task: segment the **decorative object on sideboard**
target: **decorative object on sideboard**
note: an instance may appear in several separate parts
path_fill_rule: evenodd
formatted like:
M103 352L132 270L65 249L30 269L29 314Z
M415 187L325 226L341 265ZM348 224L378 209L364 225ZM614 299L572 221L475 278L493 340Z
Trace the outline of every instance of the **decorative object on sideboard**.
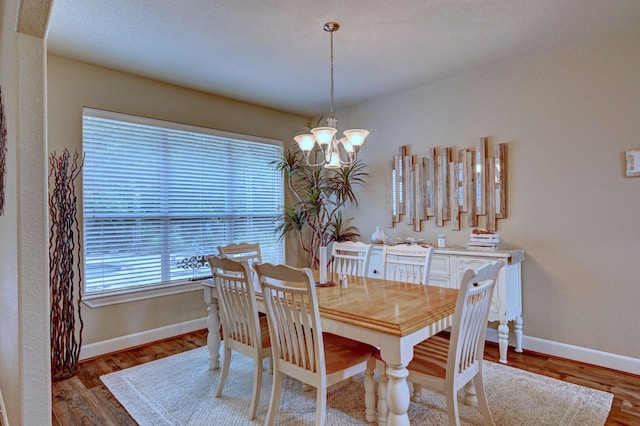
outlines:
M2 90L0 86L0 216L4 215L5 189L6 163L7 149L7 133L2 94Z
M340 25L335 22L327 22L323 27L324 31L329 32L330 36L330 95L331 103L330 114L327 120L328 127L315 127L308 133L297 135L294 139L304 154L307 165L312 166L321 166L334 169L354 164L357 158L358 151L370 132L363 129L352 129L344 131L344 137L337 139L337 120L334 114L334 67L333 44L333 33L339 29ZM321 160L310 161L310 153L315 151L315 155L321 154Z
M48 179L49 187L49 196L48 200L50 219L49 256L49 269L51 308L50 312L51 342L51 374L54 381L70 378L77 373L82 340L83 322L81 314L82 253L81 246L81 235L77 218L77 199L75 191L75 182L84 164L77 151L72 156L66 148L59 157L55 151L50 154Z
M448 221L453 230L461 230L461 214L466 213L468 227L478 227L478 216L485 216L485 227L494 232L497 228L496 220L506 218L506 143L494 144L492 157L487 155L487 138L478 138L474 149L428 148L424 157L409 154L408 146L401 146L398 153L388 164L388 186L387 190L388 212L387 226L392 227L401 220L401 216L405 216L406 223L413 226L414 231L421 232L422 222L433 218L436 226L441 227Z
M390 245L396 245L401 244L410 245L414 244L419 245L425 247L433 247L433 244L429 243L426 239L417 239L413 237L407 237L403 238L399 237L396 237L394 241L387 244Z
M497 251L499 246L500 239L500 235L497 233L483 229L476 228L470 233L469 240L467 244L468 249L484 250L489 251Z
M387 237L383 230L381 226L376 226L376 230L372 233L371 238L371 243L374 244L384 244L386 241Z
M633 150L627 150L625 154L625 163L626 167L625 174L626 177L640 177L640 149L635 149Z

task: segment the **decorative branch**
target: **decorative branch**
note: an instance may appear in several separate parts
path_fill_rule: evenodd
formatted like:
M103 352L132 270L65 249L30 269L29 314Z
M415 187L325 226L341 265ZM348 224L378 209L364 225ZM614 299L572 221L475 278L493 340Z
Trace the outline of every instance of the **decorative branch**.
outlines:
M7 142L7 132L5 119L4 108L2 97L2 91L0 86L0 216L4 215L5 191L6 161L7 149L8 151Z
M51 323L51 368L53 380L61 380L71 377L77 373L80 352L82 341L83 322L81 315L81 291L74 292L77 284L78 288L82 281L82 266L80 233L76 207L75 180L79 175L83 165L83 160L78 164L79 155L76 151L72 158L66 147L62 154L58 157L55 151L49 156L49 203L50 221L49 258L51 305L50 317ZM80 325L76 331L76 323Z

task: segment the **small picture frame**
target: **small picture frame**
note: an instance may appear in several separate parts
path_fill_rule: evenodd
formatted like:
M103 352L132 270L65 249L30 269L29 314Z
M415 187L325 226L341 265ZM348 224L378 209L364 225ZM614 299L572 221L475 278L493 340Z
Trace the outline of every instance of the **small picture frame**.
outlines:
M626 163L626 177L640 177L640 149L635 149L633 150L627 150L625 156L626 160L625 165Z

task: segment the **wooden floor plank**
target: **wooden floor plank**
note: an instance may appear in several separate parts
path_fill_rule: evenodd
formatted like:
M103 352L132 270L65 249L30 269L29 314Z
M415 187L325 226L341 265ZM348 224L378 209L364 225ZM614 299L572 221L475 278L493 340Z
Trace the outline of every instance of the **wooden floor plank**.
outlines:
M206 329L123 351L98 357L81 363L77 376L52 384L52 396L53 400L52 425L57 426L94 425L135 425L135 422L101 382L100 376L206 345ZM529 351L517 354L509 347L509 366L588 387L613 393L615 398L605 426L633 426L640 425L640 376ZM497 344L488 342L485 349L485 359L498 363L499 353Z

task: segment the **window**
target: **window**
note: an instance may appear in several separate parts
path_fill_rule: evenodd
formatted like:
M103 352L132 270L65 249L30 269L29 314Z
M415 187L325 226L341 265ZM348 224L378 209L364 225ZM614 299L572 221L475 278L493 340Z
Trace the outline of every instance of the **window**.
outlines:
M85 296L126 292L132 289L164 287L187 283L195 275L187 260L217 253L216 247L234 242L259 242L264 261L282 263L284 249L275 232L283 198L283 178L270 162L281 157L282 145L276 141L85 108L83 112L83 146L85 157L83 177L84 277Z

